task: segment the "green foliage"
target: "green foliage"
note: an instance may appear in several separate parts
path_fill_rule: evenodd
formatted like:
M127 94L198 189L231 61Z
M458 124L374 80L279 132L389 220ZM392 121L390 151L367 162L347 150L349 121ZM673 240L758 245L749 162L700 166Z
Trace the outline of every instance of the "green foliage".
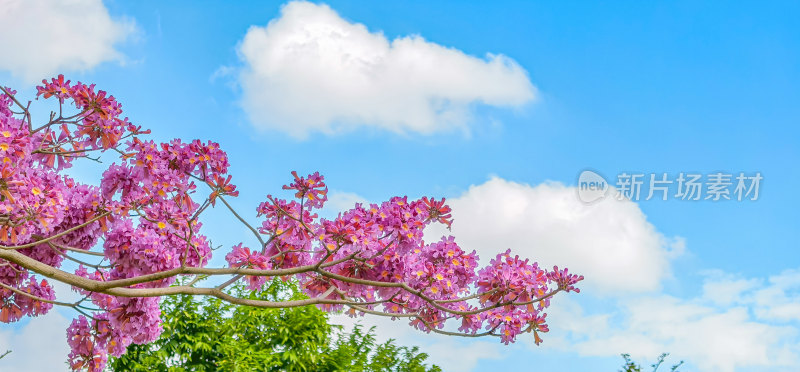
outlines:
M416 346L410 348L396 345L392 339L382 344L377 344L373 330L364 331L362 327L356 326L350 334L341 334L334 343L331 349L330 359L318 370L331 371L376 372L406 372L429 371L442 371L437 365L426 369L425 361L428 355L420 352Z
M619 372L642 372L642 367L634 363L630 358L630 354L621 354L625 362L623 369ZM657 372L658 368L662 365L665 359L669 354L667 353L662 353L659 357L656 363L651 365L652 369L652 372ZM679 363L672 366L670 370L672 372L679 372L678 369L685 362L681 361Z
M166 297L162 304L163 334L155 342L145 345L131 345L124 356L110 360L109 366L112 371L204 372L209 371L316 371L413 372L442 371L438 366L426 366L427 354L421 353L417 347L398 346L391 340L382 344L377 344L373 329L365 330L358 325L351 333L344 333L339 326L329 325L327 314L313 306L271 309L232 305L216 298L197 299L187 295ZM274 279L262 292L250 294L248 298L275 301L307 298L292 283ZM237 295L247 297L247 290L236 286L232 291Z

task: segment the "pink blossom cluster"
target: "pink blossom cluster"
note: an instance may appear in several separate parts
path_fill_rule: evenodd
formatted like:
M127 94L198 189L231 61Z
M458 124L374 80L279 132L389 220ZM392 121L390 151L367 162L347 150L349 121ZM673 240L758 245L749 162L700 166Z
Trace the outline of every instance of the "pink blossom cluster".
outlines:
M266 270L269 266L267 256L258 252L251 252L249 248L243 247L241 243L232 248L231 252L227 254L225 258L231 267L244 268L250 268ZM260 276L248 275L244 277L247 282L247 287L251 290L257 290L263 286L266 282L267 278L266 276Z
M115 133L106 140L107 148L116 145L115 140L136 129L124 119L119 119L120 107L113 98L82 84L71 85L60 76L38 92L50 96L56 93L61 103L69 97L82 111L57 125L54 120L37 128L30 121L30 115L12 110L15 99L13 90L5 88L0 96L0 244L42 263L56 268L60 266L66 249L89 250L101 236L102 220L94 218L102 212L104 205L97 188L76 183L73 179L58 173L74 159L85 156L84 149L98 147L93 145L109 132ZM25 316L36 316L46 313L53 305L55 294L46 280L38 280L27 270L15 263L3 260L0 265L0 322L16 321ZM46 237L50 237L46 242L35 244Z
M479 270L477 253L463 251L452 236L430 244L423 241L423 230L433 222L451 225L450 210L442 201L426 198L410 201L405 197L395 197L383 204L359 205L332 220L318 219L313 210L321 208L325 202L303 203L310 186L296 180L306 180L294 174L296 181L283 188L295 191L295 200L287 201L270 196L257 210L265 218L259 231L271 237L262 253L252 252L249 257L257 256L260 268L289 268L320 263L325 269L298 274L300 282L310 296L357 301L360 305L350 312L356 314L377 309L391 315L413 314L410 324L424 331L444 328L447 319L461 319L461 332L475 334L482 329L500 336L504 343L512 342L521 333L534 331L537 344L540 340L537 332L547 332L544 310L555 292L578 290L573 286L584 277L561 270L547 271L506 251L492 259L489 265ZM307 178L323 191L324 181L317 173ZM482 294L471 302L463 299L474 288ZM344 306L334 303L320 305L326 310L340 310ZM364 285L365 283L401 283L405 286Z
M195 176L222 173L227 166L227 159L216 144L195 142L187 145L176 142L163 146L156 152L148 152L147 145L134 137L146 133L120 117L122 107L112 96L81 83L72 84L61 76L37 88L39 96L56 98L60 106L59 113L43 126L34 127L28 115L16 115L12 109L14 92L8 89L0 97L0 244L54 268L59 268L69 251L91 250L102 239L110 269L88 271L83 265L76 274L102 281L132 277L184 265L202 266L210 257L210 248L204 236L192 233L201 227L199 221L190 222L188 217L198 206L186 196L193 188L186 171ZM160 334L159 298L121 298L95 293L85 293L101 311L94 312L93 319L105 319L106 326L116 331L103 335L94 327L80 331L94 333L93 340L105 339L96 355L83 353L73 347L72 367L100 370L105 363L105 354L113 349L119 356L131 342L149 342ZM55 294L46 280L38 280L18 264L3 260L0 265L0 321L11 322L26 316L39 316L52 308ZM136 156L125 154L121 165L114 164L106 171L100 188L79 183L60 173L76 159L87 158L90 152L116 149L127 136L129 149L134 149ZM61 106L69 100L79 112L66 118L61 115ZM142 287L163 287L173 282L174 278L138 284ZM160 167L148 161L148 156L159 155ZM181 168L173 171L165 170L170 160ZM70 328L70 333L81 329L80 321ZM194 155L193 160L176 153L181 151ZM135 229L131 217L137 217ZM115 346L105 350L105 344Z
M90 321L83 314L73 320L67 330L67 342L71 350L68 356L70 367L74 370L102 371L107 362L108 355L120 356L125 353L127 346L131 343L123 344L117 341L125 338L118 329L112 328L111 323L108 319L108 312L93 316Z
M148 133L122 117L122 107L114 97L91 86L57 77L37 88L39 97L56 99L59 109L45 125L34 126L26 110L14 112L14 92L6 88L0 95L0 250L12 250L57 270L77 252L103 256L98 264L82 263L74 275L96 283L125 280L125 290L160 290L175 283L177 275L158 275L166 271L205 268L212 255L208 238L201 233L200 215L221 202L230 209L225 198L239 195L230 175L227 155L216 142L174 140L164 144L139 138ZM497 255L483 268L475 251L464 251L452 236L425 241L424 229L433 223L452 226L451 210L444 199L396 197L379 204L359 204L331 219L320 218L318 212L326 205L328 189L324 179L318 172L302 177L292 171L293 180L282 188L292 193L289 200L270 195L255 209L261 224L253 228L234 212L255 233L259 245L236 244L225 256L229 274L249 270L241 278L250 290L259 290L270 277L290 275L323 310L346 310L350 315L377 314L407 319L412 326L427 332L499 336L503 343L513 342L519 334L530 332L539 344L539 333L548 331L545 311L556 292L580 291L574 285L584 278L556 267L550 271L506 251ZM93 306L74 306L81 314L67 329L71 368L102 371L109 355L121 355L130 343L149 343L162 333L158 297L120 297L73 285ZM0 321L9 322L46 313L53 305L56 295L46 280L38 280L19 262L0 259ZM118 161L106 167L99 187L82 184L62 174L73 162L109 150L120 155ZM74 107L75 114L61 113L65 105ZM447 330L451 320L458 332ZM147 275L160 277L138 281Z
M50 303L41 301L29 296L21 295L14 293L10 288L0 288L0 297L4 300L0 305L0 321L7 323L16 321L20 319L24 316L36 316L45 314L54 306ZM20 291L39 298L48 299L54 298L54 293L53 289L49 284L46 279L39 281L33 276L29 277L20 275L12 279L5 277L1 279L3 283ZM16 281L15 285L7 284Z

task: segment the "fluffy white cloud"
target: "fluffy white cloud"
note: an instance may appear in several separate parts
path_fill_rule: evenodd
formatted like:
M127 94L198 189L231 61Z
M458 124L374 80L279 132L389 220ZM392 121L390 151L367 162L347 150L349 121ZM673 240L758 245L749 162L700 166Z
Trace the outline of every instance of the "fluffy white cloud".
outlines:
M730 372L745 367L774 367L795 365L798 361L795 347L797 328L771 325L753 320L745 307L719 309L667 296L651 298L639 298L621 303L623 312L628 314L621 328L610 329L605 335L572 345L583 355L615 355L623 351L635 355L652 357L666 351L691 363L702 371Z
M758 280L752 279L718 278L715 280L710 280L705 282L703 286L704 296L715 304L723 306L728 306L739 302L744 292L754 288L760 284ZM714 275L721 275L721 273L714 273Z
M648 295L622 298L617 301L617 310L611 313L585 314L585 309L572 298L561 298L553 303L550 334L557 348L575 351L584 356L613 356L623 352L648 360L654 360L661 352L671 352L673 363L681 359L688 362L690 370L725 372L744 370L773 371L787 371L800 363L800 309L800 298L796 295L800 288L800 271L788 271L765 280L758 278L745 279L719 272L712 273L704 283L702 295L693 298L681 299L665 295Z
M69 349L66 339L66 330L69 325L70 320L61 315L58 311L53 310L46 315L35 318L30 318L25 326L5 327L0 331L0 353L9 350L13 351L0 361L0 372L24 371L39 372L69 370L66 363Z
M684 246L682 238L666 238L648 221L636 203L608 198L591 205L585 205L578 199L575 188L556 183L548 183L532 186L493 177L484 184L471 186L465 193L448 201L453 210L452 234L465 250L477 250L484 264L498 253L510 248L514 253L537 261L546 267L557 265L587 277L580 287L603 293L653 290L658 288L663 279L670 276L670 259L683 251ZM430 231L430 236L450 234L445 230L438 228Z
M766 280L760 279L746 279L718 272L710 272L710 279L703 284L704 296L710 299L716 304L744 306L751 307L758 318L765 321L780 322L800 322L800 269L785 271L779 274L771 276Z
M122 56L115 48L116 44L125 40L136 28L131 20L113 20L101 0L0 0L0 23L4 31L0 37L0 48L3 52L3 56L0 60L0 70L6 70L28 83L34 83L62 72L87 70L103 62L121 60Z
M411 132L426 133L464 127L469 119L469 104L476 103L498 106L520 106L534 99L536 92L526 73L516 62L505 56L488 54L485 59L469 56L459 50L429 42L416 35L388 40L381 32L370 32L365 25L347 21L326 5L318 5L306 2L291 2L283 7L279 18L273 20L265 27L251 26L240 45L239 54L245 65L239 77L244 96L242 105L256 127L282 130L300 139L313 131L333 133L359 125L372 126L396 132Z

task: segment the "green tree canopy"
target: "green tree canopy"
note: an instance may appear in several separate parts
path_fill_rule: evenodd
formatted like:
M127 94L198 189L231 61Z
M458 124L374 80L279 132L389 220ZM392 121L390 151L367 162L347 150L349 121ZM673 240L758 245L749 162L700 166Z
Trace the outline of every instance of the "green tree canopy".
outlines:
M313 306L273 309L235 306L216 298L197 298L187 295L167 297L161 305L164 331L160 338L151 344L129 346L127 354L110 361L109 366L112 371L167 371L171 372L194 371L386 371L408 372L427 371L442 371L438 366L426 366L427 354L420 352L417 347L398 346L393 340L380 344L376 341L374 330L357 326L350 332L345 332L338 326L329 324L328 314ZM275 301L306 298L293 283L274 280L261 292L250 294L250 298ZM248 291L236 286L233 290L238 296L248 296Z

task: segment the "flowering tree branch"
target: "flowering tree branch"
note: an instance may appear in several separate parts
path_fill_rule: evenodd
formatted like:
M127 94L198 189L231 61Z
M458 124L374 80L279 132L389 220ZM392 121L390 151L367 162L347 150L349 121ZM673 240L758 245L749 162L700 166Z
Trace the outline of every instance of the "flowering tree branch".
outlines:
M148 343L160 335L159 297L180 294L211 296L239 305L276 308L316 305L327 310L408 319L411 325L423 331L466 337L496 336L508 344L520 334L532 332L538 345L540 332L548 332L544 311L557 293L576 291L575 284L584 278L556 268L548 270L506 251L479 269L477 253L463 251L451 236L426 244L422 230L434 223L451 226L450 208L440 199L395 197L381 204L358 205L330 220L318 218L317 212L327 200L327 186L318 172L303 178L293 171L293 182L282 187L293 195L289 200L270 196L255 209L261 225L251 224L225 200L238 195L228 170L228 155L213 142L175 140L160 144L142 139L148 132L130 123L115 98L89 84L72 83L60 76L38 87L38 97L57 100L60 108L43 124L34 128L28 105L23 105L10 88L0 87L0 299L0 321L9 322L46 313L54 306L72 307L80 314L68 328L69 360L73 369L103 370L108 354L120 356L131 343ZM208 238L202 234L202 215L219 202L254 235L258 245L252 248L239 244L229 249L223 267L209 267L212 251ZM255 292L271 278L294 279L310 298L301 300L271 301L233 296L225 289L240 280ZM98 187L77 182L63 173L73 162L112 150L119 160L106 168ZM57 301L52 286L35 275L70 285L85 297L74 303ZM73 273L62 268L64 258L80 265ZM175 282L180 276L195 276L190 280ZM459 331L446 328L453 320ZM70 106L78 112L63 113ZM221 283L205 287L201 283Z

